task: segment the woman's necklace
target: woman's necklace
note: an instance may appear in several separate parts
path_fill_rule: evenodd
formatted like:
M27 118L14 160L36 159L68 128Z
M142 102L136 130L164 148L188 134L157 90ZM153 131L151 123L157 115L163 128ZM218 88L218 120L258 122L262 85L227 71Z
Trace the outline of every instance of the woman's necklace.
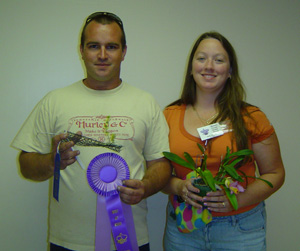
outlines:
M212 120L217 117L218 113L217 112L211 117L207 119L202 118L199 114L197 110L196 110L194 106L192 106L194 111L195 111L198 117L204 124L209 125Z

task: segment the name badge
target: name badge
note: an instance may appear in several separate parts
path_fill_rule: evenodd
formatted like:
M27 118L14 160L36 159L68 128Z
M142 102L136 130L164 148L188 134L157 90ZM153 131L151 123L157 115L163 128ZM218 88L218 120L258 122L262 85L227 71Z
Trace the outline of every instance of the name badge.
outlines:
M202 141L216 137L223 135L224 133L223 129L219 123L213 123L215 124L210 124L210 125L198 128L197 129L197 130Z

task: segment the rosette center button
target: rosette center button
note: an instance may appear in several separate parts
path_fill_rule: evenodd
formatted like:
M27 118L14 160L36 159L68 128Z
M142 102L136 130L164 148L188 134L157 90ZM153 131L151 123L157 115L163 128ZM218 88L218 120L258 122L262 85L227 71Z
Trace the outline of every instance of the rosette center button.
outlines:
M99 173L100 178L103 182L110 183L114 181L116 179L117 175L117 170L112 166L105 166L103 167L102 167Z

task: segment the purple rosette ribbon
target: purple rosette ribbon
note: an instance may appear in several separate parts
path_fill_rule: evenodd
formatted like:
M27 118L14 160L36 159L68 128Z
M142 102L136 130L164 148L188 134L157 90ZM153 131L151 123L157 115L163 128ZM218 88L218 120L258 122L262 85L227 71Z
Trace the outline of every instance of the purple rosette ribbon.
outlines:
M97 199L96 227L95 242L95 251L106 250L110 250L110 237L112 232L115 245L118 251L139 251L138 247L135 230L131 206L126 204L121 201L117 187L122 185L122 181L130 178L130 174L128 166L125 160L117 154L113 153L104 153L95 157L90 163L87 169L87 181L94 192L98 194Z

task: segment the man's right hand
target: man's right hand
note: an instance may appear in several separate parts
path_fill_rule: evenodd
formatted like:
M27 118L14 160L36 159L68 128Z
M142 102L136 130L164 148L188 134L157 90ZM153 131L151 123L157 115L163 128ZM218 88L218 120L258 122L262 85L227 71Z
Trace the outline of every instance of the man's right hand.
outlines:
M21 173L25 178L37 181L43 181L48 179L54 175L55 156L58 150L59 151L61 160L60 165L60 169L64 169L68 166L72 164L76 161L76 156L80 155L79 151L73 151L72 147L74 146L74 142L70 141L71 142L61 142L62 140L67 138L67 134L60 134L52 137L52 151L47 154L42 154L34 152L28 152L22 151L19 157L20 169ZM81 134L81 132L77 132L77 134Z
M74 151L72 147L76 144L72 141L68 142L60 142L63 140L67 138L67 134L59 134L52 138L52 149L53 163L53 167L54 165L55 156L57 152L57 149L59 153L61 161L60 162L60 169L63 170L68 166L72 164L76 161L76 156L77 156L81 153L78 151ZM76 133L81 135L81 134L80 130L79 132Z

